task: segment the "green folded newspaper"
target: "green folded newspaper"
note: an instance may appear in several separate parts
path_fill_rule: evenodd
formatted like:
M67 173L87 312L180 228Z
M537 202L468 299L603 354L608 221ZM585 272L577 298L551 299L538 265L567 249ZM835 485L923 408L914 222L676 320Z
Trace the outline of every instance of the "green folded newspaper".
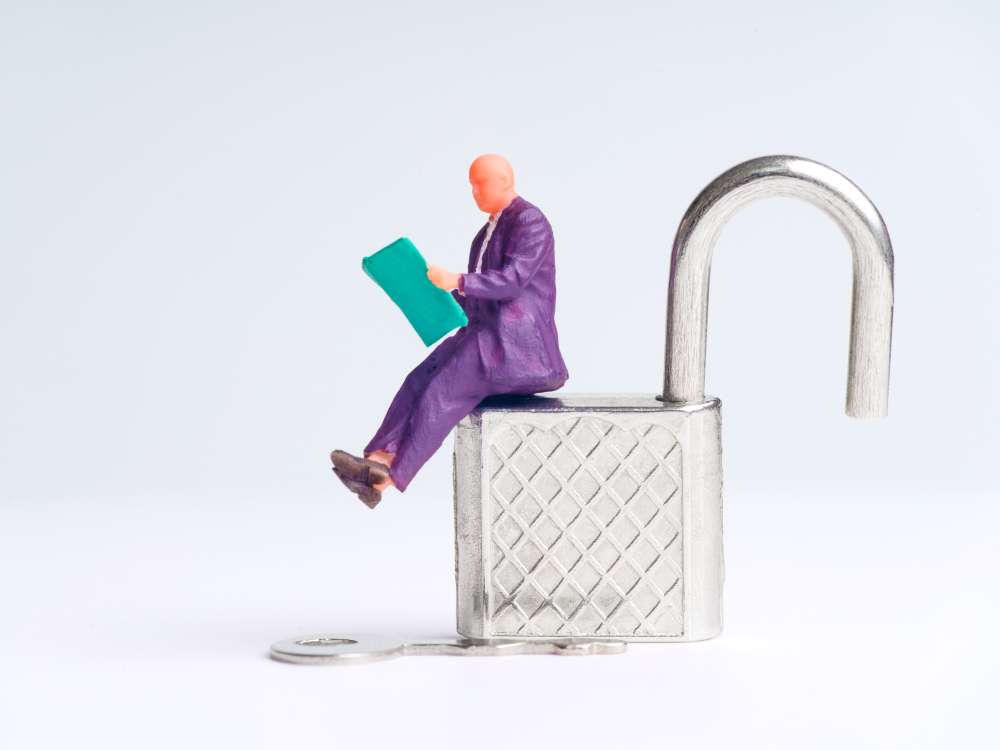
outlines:
M427 263L409 239L402 238L363 260L362 267L366 274L387 293L390 298L401 310L426 346L430 346L451 331L468 323L466 315L451 294L433 285L427 276Z

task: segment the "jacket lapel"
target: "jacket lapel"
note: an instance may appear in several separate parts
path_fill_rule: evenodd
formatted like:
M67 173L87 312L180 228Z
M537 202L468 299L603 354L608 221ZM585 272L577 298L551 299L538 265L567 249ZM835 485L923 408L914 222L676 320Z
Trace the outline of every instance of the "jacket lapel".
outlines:
M482 227L473 240L470 251L470 257L468 265L468 273L475 273L480 250L488 227L488 223ZM485 265L485 257L484 262Z
M513 215L513 210L523 199L517 195L512 202L504 209L499 218L484 254L483 270L498 270L503 267L503 251L507 230Z

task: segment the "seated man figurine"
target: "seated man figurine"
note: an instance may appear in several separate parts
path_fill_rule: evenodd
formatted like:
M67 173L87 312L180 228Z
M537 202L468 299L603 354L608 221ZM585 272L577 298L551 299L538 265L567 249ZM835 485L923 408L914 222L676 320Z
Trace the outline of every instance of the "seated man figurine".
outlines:
M559 389L569 376L560 352L555 322L555 276L554 241L551 227L540 210L514 193L514 172L506 159L495 154L478 157L470 167L469 178L476 204L490 219L473 240L467 274L455 274L431 265L426 273L434 285L451 292L465 311L469 323L446 339L408 375L393 401L380 428L359 458L338 449L331 454L335 474L372 509L381 501L381 492L391 485L403 492L420 468L432 456L455 426L487 396L502 394L531 394Z

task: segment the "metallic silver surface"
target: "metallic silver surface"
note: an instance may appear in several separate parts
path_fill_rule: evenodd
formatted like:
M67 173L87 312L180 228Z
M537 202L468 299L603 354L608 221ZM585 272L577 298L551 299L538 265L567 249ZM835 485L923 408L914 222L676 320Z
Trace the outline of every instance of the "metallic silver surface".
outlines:
M519 640L498 640L457 639L453 640L407 643L405 647L405 655L503 656L526 655L556 655L567 656L610 655L626 653L627 645L624 641L569 640L538 642Z
M509 397L488 399L457 427L455 456L456 564L459 633L471 638L675 640L700 640L721 632L722 547L721 542L721 425L717 398L693 405L667 404L650 395Z
M565 640L553 642L540 642L462 639L406 643L398 639L380 635L351 633L347 634L326 634L289 639L271 645L270 656L275 660L299 664L336 665L362 664L397 658L405 655L496 656L535 655L543 654L580 656L588 655L620 654L626 651L627 645L622 641L599 641Z
M667 337L663 400L673 402L702 402L704 395L710 268L714 246L727 222L746 205L770 196L797 197L818 207L835 221L848 240L853 256L853 294L846 409L848 416L867 420L887 416L893 301L893 253L887 230L877 209L856 185L839 173L817 162L793 156L770 156L747 161L720 175L699 194L687 211L677 230L672 252L667 314Z
M392 659L404 655L404 642L396 638L381 635L350 633L306 636L289 639L272 644L270 651L271 658L280 661L303 664L363 664Z

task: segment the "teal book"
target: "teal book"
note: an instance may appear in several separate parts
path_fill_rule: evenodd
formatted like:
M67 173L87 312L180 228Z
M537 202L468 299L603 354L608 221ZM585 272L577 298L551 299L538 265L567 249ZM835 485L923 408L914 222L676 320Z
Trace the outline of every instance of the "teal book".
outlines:
M426 346L430 346L450 332L469 323L466 315L451 294L433 285L427 276L427 263L410 239L402 238L370 256L363 258L362 267L366 274L387 293L390 298L401 310Z

